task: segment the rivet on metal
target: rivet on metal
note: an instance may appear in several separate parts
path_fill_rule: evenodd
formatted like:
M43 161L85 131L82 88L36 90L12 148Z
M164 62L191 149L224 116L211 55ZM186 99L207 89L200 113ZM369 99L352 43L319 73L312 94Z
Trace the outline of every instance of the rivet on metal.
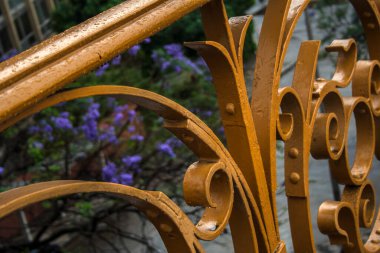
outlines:
M298 157L299 153L299 150L298 149L293 147L293 148L290 149L288 153L290 157L294 159Z
M293 172L292 172L289 177L290 182L294 184L297 184L299 182L300 178L300 177L299 173Z
M231 114L231 115L235 114L235 105L233 103L229 103L226 105L226 109L227 113Z
M375 24L371 23L367 24L367 27L370 29L374 29L375 28Z
M183 135L183 140L188 143L190 143L194 141L194 137L193 137L189 135Z
M159 214L158 212L151 210L147 210L146 213L147 217L151 219L157 218Z
M173 231L173 229L170 225L163 223L164 224L160 224L160 229L164 232L169 233Z

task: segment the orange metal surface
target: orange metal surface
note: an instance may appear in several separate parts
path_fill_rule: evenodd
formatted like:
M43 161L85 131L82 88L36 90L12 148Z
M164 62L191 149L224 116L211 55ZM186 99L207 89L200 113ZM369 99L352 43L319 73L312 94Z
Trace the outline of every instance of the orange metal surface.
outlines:
M380 214L376 218L375 186L368 178L374 156L380 159L380 2L376 0L351 0L361 20L366 36L371 59L366 61L357 61L357 45L353 39L334 40L325 50L338 53L336 72L330 81L315 76L321 41L306 41L301 44L292 84L284 88L279 87L282 67L294 28L308 4L309 0L270 0L265 16L258 47L251 104L247 95L242 57L246 32L252 17L247 16L228 18L222 0L137 0L128 1L17 56L0 64L0 98L3 105L0 109L0 129L3 130L28 116L59 103L89 96L124 96L131 102L146 108L164 118L164 126L182 141L200 160L189 167L184 178L184 198L189 205L206 207L204 213L198 224L193 224L181 209L162 193L142 191L134 188L110 183L71 181L46 182L19 188L0 194L0 217L33 203L66 195L83 192L103 192L121 197L135 206L156 226L169 252L204 252L199 240L214 240L230 225L235 252L286 252L286 246L280 239L276 203L276 140L285 142L285 185L294 250L298 253L316 252L311 221L309 183L309 157L328 160L332 175L339 184L344 185L341 201L326 201L319 208L318 225L321 232L328 235L331 243L342 245L345 252L380 252ZM200 7L207 41L186 43L185 45L197 51L205 60L211 71L227 140L226 148L205 123L189 111L173 101L152 92L125 86L94 86L53 94L77 77L99 66L113 57L192 11ZM357 150L352 168L348 159L348 128L351 117L355 117L357 128ZM360 227L371 228L374 223L368 242L361 241ZM352 97L342 96L338 89L350 86L352 91Z

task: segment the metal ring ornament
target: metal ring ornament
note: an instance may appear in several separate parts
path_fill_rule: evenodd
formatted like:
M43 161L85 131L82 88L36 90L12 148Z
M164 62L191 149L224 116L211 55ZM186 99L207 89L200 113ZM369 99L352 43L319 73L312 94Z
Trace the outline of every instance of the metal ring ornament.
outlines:
M223 163L218 163L198 162L191 165L186 172L183 184L184 186L184 197L187 203L192 206L202 206L206 208L202 216L201 220L197 223L195 232L198 237L205 240L213 240L219 236L224 230L228 222L232 210L233 200L233 185L231 176Z

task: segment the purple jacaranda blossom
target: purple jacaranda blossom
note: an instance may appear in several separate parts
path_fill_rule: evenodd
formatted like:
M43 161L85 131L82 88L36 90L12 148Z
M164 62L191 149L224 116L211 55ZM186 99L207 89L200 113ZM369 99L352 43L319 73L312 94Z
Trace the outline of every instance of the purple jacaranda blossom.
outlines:
M213 114L213 112L209 110L205 111L201 113L206 117L211 117Z
M129 173L121 173L120 176L120 183L124 185L132 185L133 183L133 175Z
M164 61L162 62L160 67L162 71L163 71L167 70L170 66L172 64L168 61Z
M64 102L62 102L54 106L58 107L62 107L66 105L68 103Z
M129 110L128 113L129 120L133 120L136 116L136 111L134 110Z
M0 62L2 62L7 60L13 57L18 54L18 51L15 49L13 49L7 53L2 55L0 58Z
M144 136L143 136L139 134L134 134L136 135L132 135L130 138L130 140L135 141L141 142L144 141Z
M203 58L199 57L195 62L195 64L199 66L200 67L207 68L207 64Z
M4 174L5 170L5 168L1 166L0 167L0 176Z
M67 112L61 112L59 116L55 117L52 117L51 119L55 127L59 129L65 130L69 130L73 129L72 123L71 122L69 118L70 114Z
M111 126L107 128L105 132L100 135L99 138L100 141L104 141L109 143L116 144L118 141L118 139L116 135L114 126Z
M104 64L96 70L95 74L97 75L95 76L99 76L98 77L103 75L105 72L110 66L110 65L108 62Z
M201 74L203 73L201 69L197 66L197 64L192 61L188 58L184 58L182 59L183 63L184 63L189 67L197 74Z
M50 141L53 141L54 139L54 137L52 131L45 131L43 132L43 136L46 140ZM44 129L49 130L53 128L49 125L45 125L47 126L44 126Z
M124 165L128 167L132 167L136 165L141 162L142 158L140 155L134 155L132 156L127 156L122 158L122 161Z
M158 63L161 59L161 58L155 50L151 55L151 58L153 61Z
M97 122L92 120L87 122L81 127L81 128L86 138L91 141L96 141L98 138Z
M116 57L112 59L111 64L114 65L120 65L121 63L122 57L123 56L120 55L116 56Z
M92 141L96 141L98 137L98 125L97 121L100 116L99 110L99 106L101 106L97 103L92 103L88 109L87 113L84 115L83 119L84 123L81 127L81 128L85 135L88 140Z
M39 149L43 149L44 146L43 143L36 141L34 142L33 143L33 147Z
M115 108L115 112L117 113L126 112L124 111L128 110L129 107L128 104L126 104L124 105L118 106Z
M143 43L147 44L151 43L151 39L149 36L148 38L144 39Z
M117 174L117 169L116 165L112 162L107 162L105 166L102 168L102 172L103 180L113 182L113 179L116 178Z
M183 69L179 66L177 64L174 68L174 70L176 73L180 73L182 70Z
M141 48L141 46L140 45L136 45L132 47L128 50L128 53L132 56L136 56L140 50Z
M164 142L166 143L159 143L157 146L158 151L159 151L170 156L171 158L175 158L176 156L176 155L173 150L173 149L168 142Z
M32 127L31 125L28 129L28 133L31 134L35 134L39 132L40 132L41 129L40 126L34 125Z
M44 120L40 121L40 133L42 133L43 137L44 138L49 141L53 141L54 140L53 131L53 127Z
M113 97L107 97L106 102L106 106L109 108L115 108L117 104L116 101L117 100Z
M183 56L182 45L177 43L173 43L171 44L165 45L164 48L166 50L167 54L173 57L178 58L182 58Z
M172 147L179 147L183 145L183 144L178 138L174 137L169 137L171 138L167 139L165 143L169 144Z
M124 114L121 112L119 112L115 114L114 117L113 121L115 125L119 126L121 125L124 118Z
M132 133L136 131L136 129L135 125L129 125L127 131L128 129L128 132Z

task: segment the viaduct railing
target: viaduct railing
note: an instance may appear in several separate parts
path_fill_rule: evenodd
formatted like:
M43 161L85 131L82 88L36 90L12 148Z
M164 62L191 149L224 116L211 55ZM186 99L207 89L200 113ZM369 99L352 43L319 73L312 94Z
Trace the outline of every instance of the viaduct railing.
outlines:
M309 157L328 160L331 172L336 182L345 186L340 201L326 201L319 208L318 225L321 232L328 235L332 244L342 245L344 252L380 252L380 216L375 217L375 186L368 178L374 155L380 158L380 23L380 2L376 0L350 0L361 20L366 36L371 60L357 62L357 48L354 39L336 40L326 49L330 52L338 52L336 71L331 81L315 77L320 41L304 41L300 48L292 84L284 88L279 87L282 66L294 28L310 0L270 0L266 12L258 47L251 104L247 98L242 55L247 28L253 17L245 16L228 18L222 0L132 0L115 7L0 64L0 121L2 130L43 109L62 102L95 95L119 95L164 117L164 126L187 145L200 160L188 168L184 180L184 197L188 204L206 207L200 222L194 225L181 209L162 193L144 191L130 187L111 183L75 181L54 181L35 184L0 193L0 217L37 202L70 194L85 192L104 192L124 198L143 212L158 230L169 252L204 252L199 240L214 240L230 225L235 252L286 252L286 246L280 239L276 205L276 138L284 141L285 185L294 250L298 253L316 252L311 221L309 185ZM224 146L207 126L191 112L172 101L149 91L123 86L95 86L54 93L74 79L95 68L189 13L197 8L201 9L203 24L208 41L192 42L184 45L196 50L205 59L212 73L228 147ZM348 125L351 117L355 117L357 128L357 150L352 168L348 163ZM361 238L360 227L370 228L374 222L373 229L368 241L364 243ZM352 97L343 97L338 90L351 84Z

